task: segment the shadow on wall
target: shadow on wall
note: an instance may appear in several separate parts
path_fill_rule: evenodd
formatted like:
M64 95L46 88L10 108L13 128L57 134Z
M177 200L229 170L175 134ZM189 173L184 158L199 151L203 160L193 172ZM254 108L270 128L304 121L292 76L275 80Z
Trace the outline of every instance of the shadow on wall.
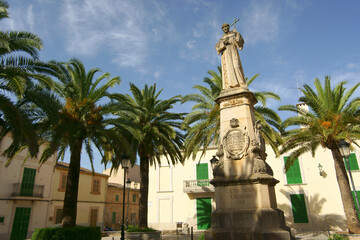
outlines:
M286 224L292 228L296 229L298 231L317 231L338 230L345 231L347 228L345 217L337 214L330 214L320 215L321 211L326 200L325 198L320 198L319 194L317 193L312 196L307 196L306 200L309 223L294 223L292 208L289 204L278 204L278 208L284 211L285 216ZM289 203L291 202L290 198L290 194L298 194L299 191L295 192L291 187L291 191L280 190L281 193L287 198ZM300 186L300 192L305 192Z

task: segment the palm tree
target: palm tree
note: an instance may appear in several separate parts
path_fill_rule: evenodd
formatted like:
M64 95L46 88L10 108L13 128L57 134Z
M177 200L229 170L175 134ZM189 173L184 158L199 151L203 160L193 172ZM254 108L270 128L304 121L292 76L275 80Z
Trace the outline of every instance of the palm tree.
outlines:
M75 226L77 210L77 201L81 156L81 151L84 147L90 159L91 166L93 171L93 153L92 146L95 145L103 157L102 162L109 162L111 157L119 158L123 152L129 151L130 147L120 131L115 133L114 127L125 131L124 122L121 123L111 118L110 102L106 102L106 98L113 97L107 91L116 84L120 83L120 77L111 77L109 73L105 73L100 76L95 78L95 74L99 72L99 69L93 68L86 72L84 65L77 59L71 59L68 63L51 62L47 65L52 71L52 75L56 77L59 81L54 81L54 87L53 92L35 85L26 89L22 103L26 106L31 107L32 119L40 136L38 137L44 141L45 148L40 158L40 164L44 163L52 154L57 154L57 160L64 159L65 153L68 149L70 153L70 160L64 201L62 227L68 227ZM32 107L35 103L36 108Z
M320 81L316 78L314 82L317 91L314 91L309 85L305 84L302 90L304 96L300 97L299 101L305 103L309 107L310 111L305 111L293 105L280 106L279 110L284 110L294 112L297 116L290 117L283 122L284 127L294 126L301 127L286 131L286 137L280 153L291 152L286 164L287 169L291 166L293 162L297 157L306 152L311 152L314 156L316 150L319 146L329 149L332 153L337 179L339 186L349 230L350 233L360 233L360 224L349 185L349 182L343 160L339 151L338 146L341 139L345 139L350 142L356 144L355 141L360 138L360 130L359 126L360 122L360 98L350 99L353 94L360 84L358 83L346 92L344 86L347 82L341 82L334 87L336 88L331 88L331 84L330 77L326 76L323 87Z
M27 144L31 156L35 157L38 152L38 146L35 132L29 120L25 114L8 96L15 95L20 99L23 95L25 87L29 82L32 77L39 77L40 81L46 79L39 75L34 73L37 64L38 52L42 47L42 42L40 38L33 33L22 31L0 31L0 91L0 140L11 131L13 141L9 148L4 152L4 156L9 156L19 150L19 145ZM8 12L9 5L6 1L0 0L0 20L9 17ZM21 55L23 53L27 54L29 57Z
M138 129L138 135L132 138L134 152L138 155L140 162L140 172L141 176L140 187L139 212L139 227L143 228L147 227L148 201L149 165L155 165L160 163L160 156L164 156L173 164L184 161L181 152L183 144L183 136L180 132L181 122L183 118L183 114L171 112L173 105L181 100L178 95L166 100L160 100L159 97L161 90L157 92L155 84L151 86L145 85L145 88L141 90L133 84L130 84L130 90L133 96L127 95L118 95L119 104L126 107L120 106L121 110L117 113L122 118L132 121Z
M201 92L197 94L191 94L184 96L182 101L185 102L191 101L196 103L192 108L193 111L187 115L183 123L183 128L187 129L185 144L185 156L195 158L198 151L202 148L202 156L206 153L206 149L211 145L217 145L219 139L220 117L220 107L215 101L222 89L222 81L221 66L218 66L218 73L212 71L208 71L212 78L205 77L203 81L209 86L194 85L194 88ZM272 127L280 130L281 119L274 111L266 107L266 101L269 97L280 101L280 97L276 94L271 92L254 92L255 97L262 105L255 105L255 118L261 121L262 126L261 131L266 142L270 144L275 153L278 155L278 149L277 147L281 141L281 139L279 135ZM260 75L256 73L251 79L247 79L247 85L249 85Z

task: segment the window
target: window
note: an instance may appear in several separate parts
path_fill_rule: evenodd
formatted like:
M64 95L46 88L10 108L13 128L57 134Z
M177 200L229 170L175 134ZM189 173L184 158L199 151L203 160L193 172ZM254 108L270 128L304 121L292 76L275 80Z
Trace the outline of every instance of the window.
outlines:
M297 159L295 159L292 166L291 165L286 173L287 181L288 184L298 184L302 183L302 179L300 167L299 160ZM286 166L286 162L289 157L284 157L284 160Z
M64 191L66 190L67 178L67 174L68 173L64 172L59 173L61 174L60 176L59 187L58 191Z
M133 195L133 202L136 202L136 196L138 195L134 194Z
M94 178L92 184L92 189L91 193L94 194L100 194L100 183L101 179L97 178Z
M90 209L90 226L96 226L97 224L98 209Z
M306 206L305 202L305 198L304 194L291 194L290 197L292 208L294 223L308 223L308 218Z
M55 224L57 224L61 223L63 216L63 210L62 208L58 208L57 210L56 208L55 219Z
M348 159L349 165L350 165L350 169L351 171L355 170L359 170L359 168L357 160L355 153L351 153ZM345 164L346 170L348 170L348 167L346 163Z
M209 186L208 168L208 164L206 163L201 163L196 165L196 170L197 180L204 180L202 181L198 181L197 186L201 187L202 186Z
M1 216L0 219L0 224L4 223L4 221L5 217Z
M116 212L112 212L112 224L116 224Z
M115 195L115 201L119 201L119 195Z
M131 225L135 225L133 226L137 225L136 220L136 213L131 213L130 217L131 221L130 219Z
M34 183L35 183L36 169L28 168L24 168L23 176L21 185L20 196L31 196L33 195Z

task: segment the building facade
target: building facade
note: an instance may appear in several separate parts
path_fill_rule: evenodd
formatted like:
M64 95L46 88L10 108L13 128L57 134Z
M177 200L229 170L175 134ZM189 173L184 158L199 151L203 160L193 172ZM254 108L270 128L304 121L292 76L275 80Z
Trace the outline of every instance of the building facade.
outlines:
M111 169L107 169L102 172L105 174L110 175L109 180L107 194L107 200L104 219L105 226L109 227L115 230L121 230L123 207L123 200L124 188L123 184L124 180L124 170L119 168L119 171L111 171ZM135 165L127 170L126 179L130 181L130 187L125 186L125 202L124 221L126 226L131 225L135 226L138 225L139 209L140 185L140 170L139 165Z
M107 193L107 200L105 210L104 222L105 226L109 227L115 230L121 230L123 207L124 202L123 199L124 189L123 185L115 183L109 183ZM138 185L132 182L130 186L125 188L125 201L124 222L126 226L131 225L135 226L138 225L139 207L139 189Z
M267 152L267 162L272 168L275 178L280 181L275 187L278 208L284 211L287 225L295 229L305 231L336 230L346 230L347 226L342 202L334 168L334 162L330 151L319 147L314 158L309 152L298 158L286 173L284 169L287 156L276 157L269 146ZM149 211L148 220L151 227L162 230L175 230L178 223L185 223L197 230L204 230L211 227L211 212L215 210L214 193L214 187L208 182L213 178L211 166L209 161L216 152L218 148L210 148L199 162L200 152L195 160L186 160L183 165L168 165L164 158L160 166L150 168L149 179L150 177L148 207ZM360 190L360 174L358 160L360 156L360 152L356 149L349 158L351 171L356 186L356 190ZM360 196L359 191L356 192Z
M0 192L0 239L8 239L15 240L19 239L30 238L35 228L42 228L47 226L49 215L47 211L51 204L51 184L53 177L53 171L56 160L53 156L39 168L38 159L33 159L29 158L25 162L28 152L24 150L17 156L13 160L9 166L5 167L7 159L0 155L0 181L1 185ZM11 137L5 137L0 143L0 154L11 144ZM41 153L42 148L39 149Z
M109 176L101 173L94 173L90 170L81 167L80 173L77 208L77 215L76 224L86 226L99 226L103 229L104 225L103 220L105 210L108 181ZM61 224L64 199L69 165L68 163L58 162L55 168L52 184L51 199L51 204L48 210L48 226L52 226Z

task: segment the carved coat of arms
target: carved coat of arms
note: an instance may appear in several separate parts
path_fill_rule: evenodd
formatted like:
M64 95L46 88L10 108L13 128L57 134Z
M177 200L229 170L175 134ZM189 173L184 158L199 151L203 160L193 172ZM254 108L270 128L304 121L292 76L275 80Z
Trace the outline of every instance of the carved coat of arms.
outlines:
M246 155L247 155L247 151L249 146L249 137L245 127L237 127L239 128L234 128L229 130L225 135L223 139L224 146L227 157L234 160L238 160L242 158Z

